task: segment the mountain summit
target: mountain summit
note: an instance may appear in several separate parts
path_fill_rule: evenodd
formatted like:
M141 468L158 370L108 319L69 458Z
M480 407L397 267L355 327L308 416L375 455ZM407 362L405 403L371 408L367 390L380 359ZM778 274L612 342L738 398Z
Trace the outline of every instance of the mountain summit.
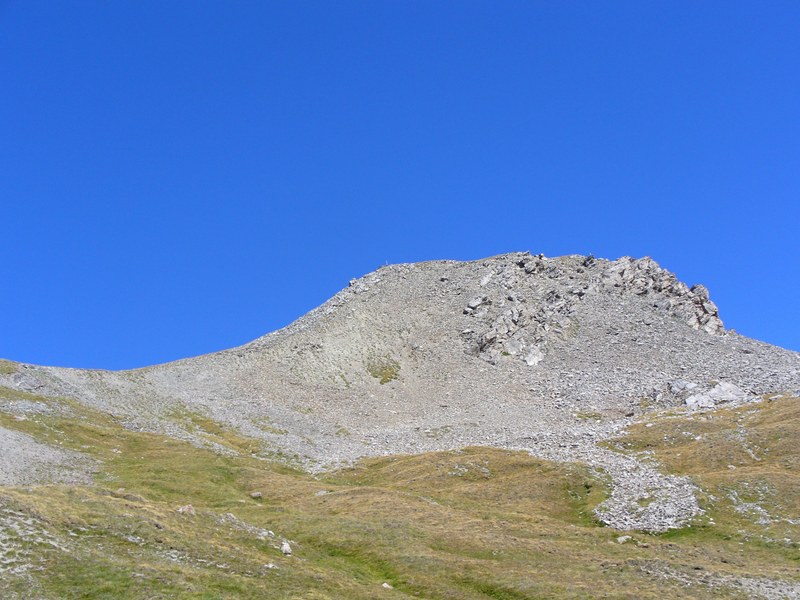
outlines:
M800 598L796 574L800 499L800 355L725 330L718 309L702 285L687 286L649 258L605 260L587 256L558 257L513 253L470 262L441 261L387 266L353 281L326 303L286 327L235 349L130 371L66 369L0 361L0 596L11 599L84 597L371 598L391 594L399 598L682 597L715 598L724 593L767 598Z
M701 512L689 481L660 474L655 467L597 445L650 412L674 406L708 407L746 402L766 392L800 388L800 355L725 330L716 306L703 285L689 287L650 258L607 260L586 256L543 257L524 253L507 254L470 262L441 261L387 266L354 281L330 300L287 327L230 350L132 371L112 372L22 365L0 376L1 385L45 396L65 396L115 416L131 429L169 434L201 445L209 443L170 417L180 410L196 412L263 442L315 472L367 456L416 453L478 445L525 450L541 458L584 462L612 477L612 496L595 511L608 525L657 531L679 526Z

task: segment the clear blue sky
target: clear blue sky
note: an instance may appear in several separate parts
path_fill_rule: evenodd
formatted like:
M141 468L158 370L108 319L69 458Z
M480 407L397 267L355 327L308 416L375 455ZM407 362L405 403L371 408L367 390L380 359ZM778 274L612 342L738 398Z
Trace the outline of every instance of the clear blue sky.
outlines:
M650 255L688 283L706 283L727 326L756 338L800 351L800 207L800 2L579 1L290 1L280 2L0 0L0 309L0 356L33 363L115 369L142 366L239 345L290 322L360 276L387 262L476 258L521 249L553 256L585 252L608 258Z

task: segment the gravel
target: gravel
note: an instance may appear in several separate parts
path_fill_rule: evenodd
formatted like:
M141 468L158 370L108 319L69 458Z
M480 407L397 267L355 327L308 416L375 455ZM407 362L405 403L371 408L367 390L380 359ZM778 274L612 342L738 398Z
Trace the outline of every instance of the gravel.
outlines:
M551 258L514 253L471 262L443 261L387 266L354 281L329 301L287 327L231 350L132 371L108 372L20 365L17 374L0 377L0 384L47 396L65 395L118 416L130 427L203 442L169 417L179 408L200 412L261 440L313 470L327 469L367 456L460 448L471 444L523 449L546 459L585 462L611 479L612 496L596 510L598 518L617 528L659 531L682 526L700 513L693 485L685 479L664 475L654 462L600 448L598 444L658 410L685 405L685 398L672 392L677 381L708 391L721 381L751 399L765 393L800 388L800 355L724 330L719 310L703 286L688 287L648 258L611 261L582 256Z
M26 434L0 427L0 486L14 486L53 483L90 483L93 463L88 457L79 453L58 448L41 443Z

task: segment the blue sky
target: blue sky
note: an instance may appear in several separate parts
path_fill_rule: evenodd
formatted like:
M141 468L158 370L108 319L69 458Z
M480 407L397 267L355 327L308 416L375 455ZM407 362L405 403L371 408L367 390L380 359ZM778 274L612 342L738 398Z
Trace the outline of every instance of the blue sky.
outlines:
M0 0L0 202L2 229L0 357L41 364L118 369L141 366L231 347L287 324L360 276L386 263L441 259L472 259L520 249L555 255L585 252L608 258L649 255L687 282L707 284L727 326L753 337L800 351L798 231L800 223L800 2L367 1L349 2L72 1Z

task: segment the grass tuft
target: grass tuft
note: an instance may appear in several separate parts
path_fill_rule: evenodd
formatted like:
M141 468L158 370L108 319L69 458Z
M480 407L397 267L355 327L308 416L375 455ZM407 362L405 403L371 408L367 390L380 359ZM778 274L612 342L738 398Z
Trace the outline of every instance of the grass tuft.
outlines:
M388 383L399 378L400 364L390 357L383 357L381 358L371 358L367 365L367 370L370 375L378 380L381 385Z
M16 373L18 369L18 365L15 363L4 359L0 359L0 375L10 375Z

